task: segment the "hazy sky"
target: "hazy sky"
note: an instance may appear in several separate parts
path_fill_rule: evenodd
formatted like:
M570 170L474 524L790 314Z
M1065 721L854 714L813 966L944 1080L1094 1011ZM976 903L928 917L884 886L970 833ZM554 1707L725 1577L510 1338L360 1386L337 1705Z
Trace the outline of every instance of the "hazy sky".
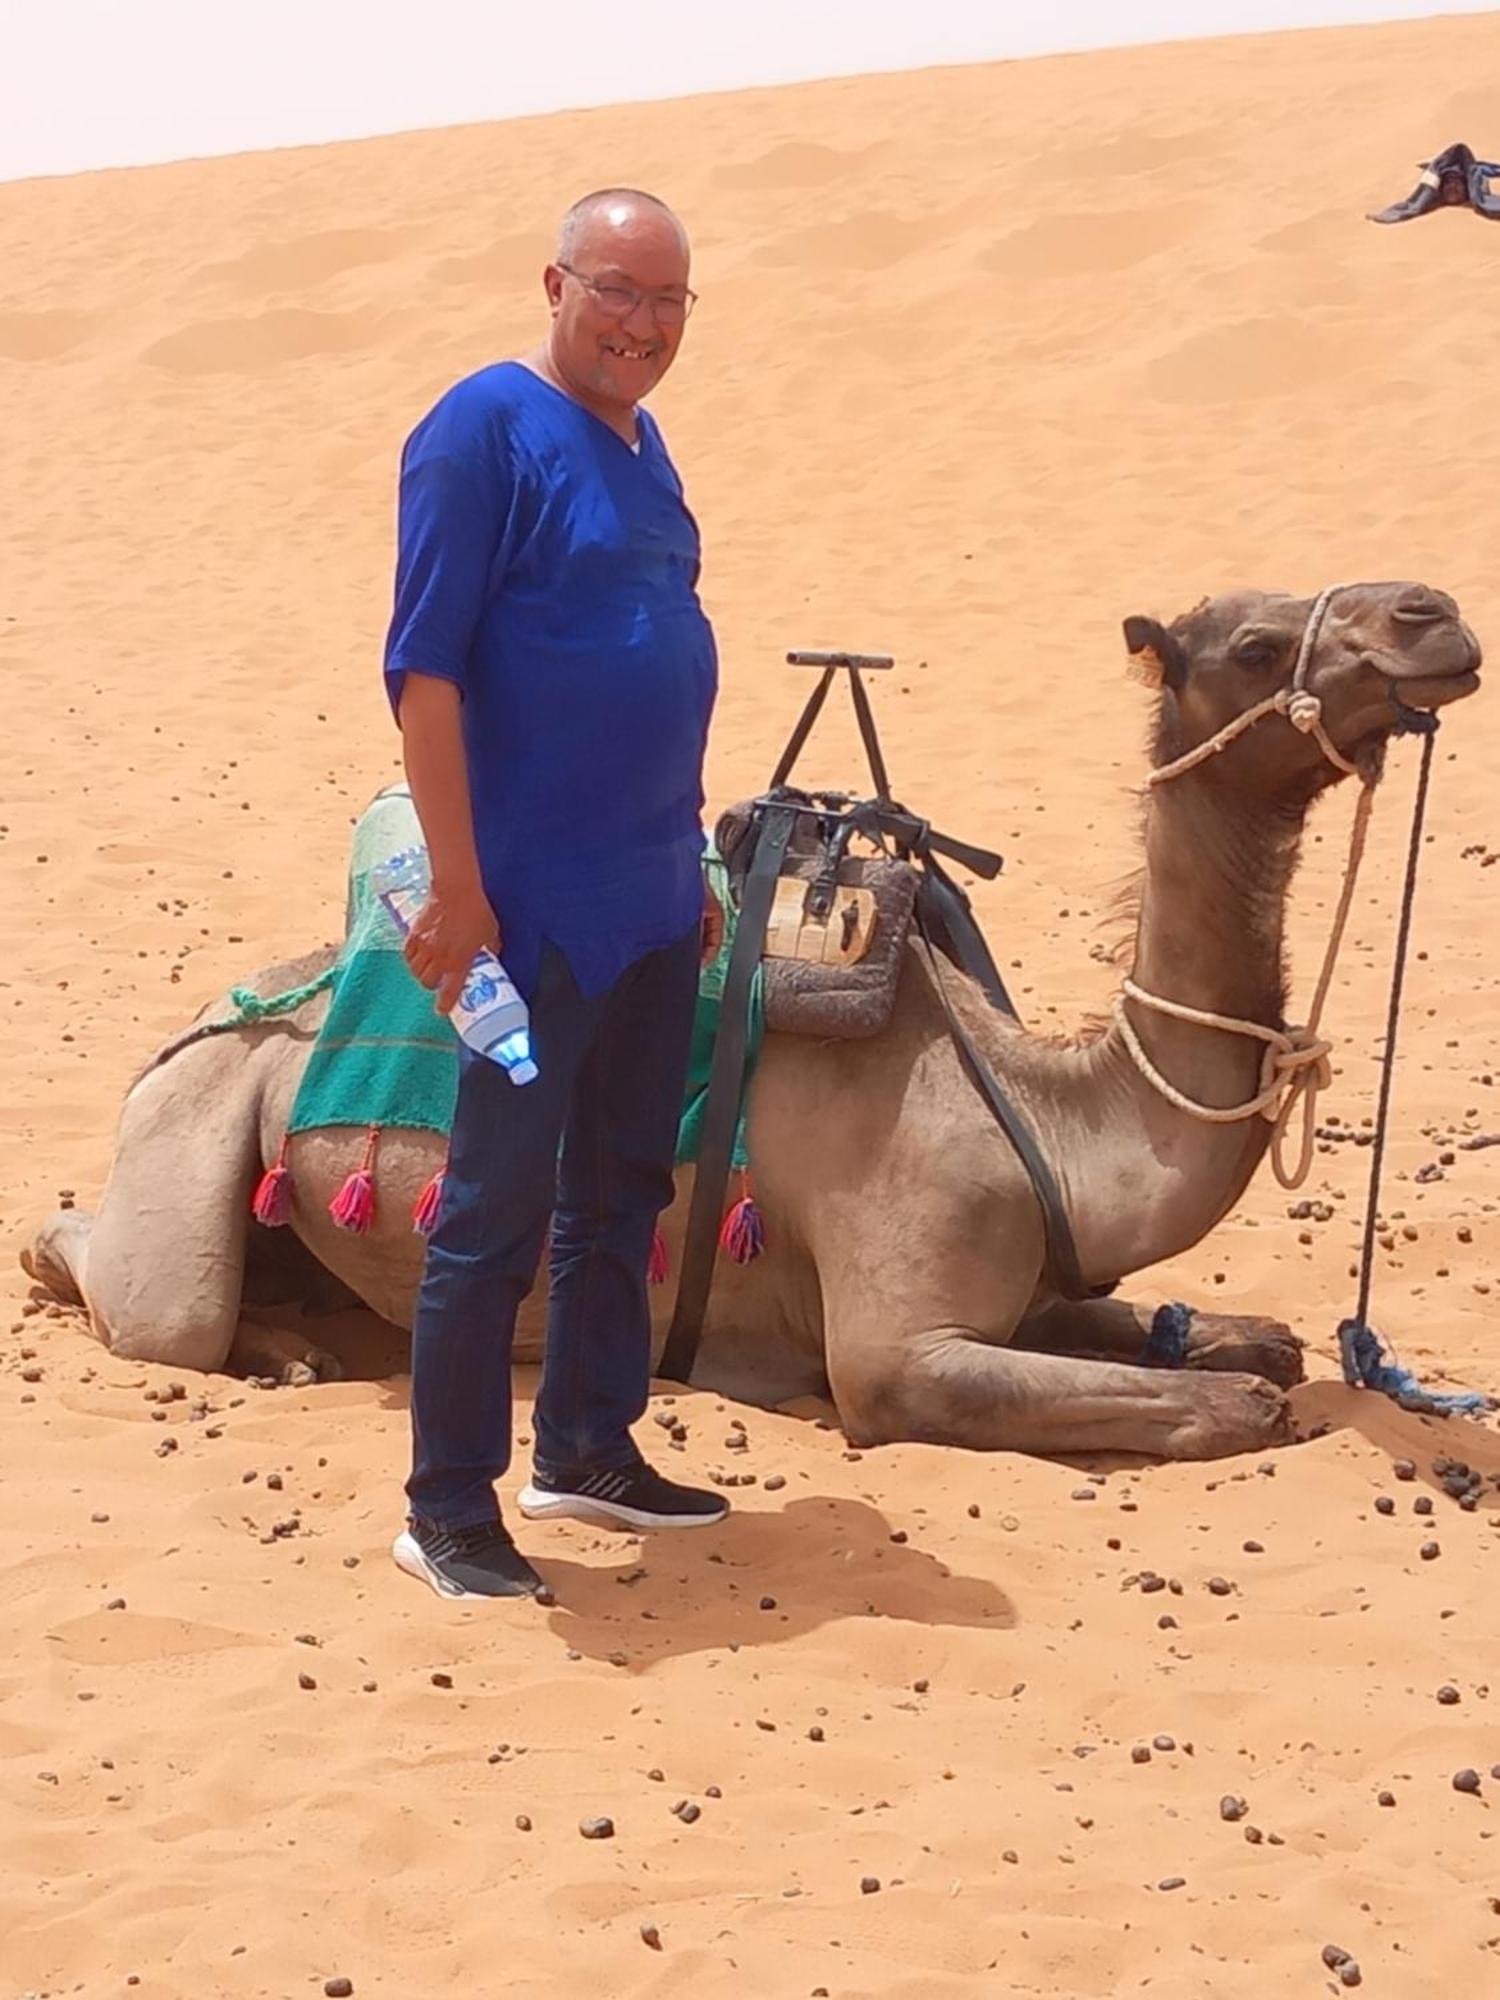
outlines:
M1100 0L1051 0L1043 6L996 0L660 0L252 0L0 0L0 179L330 140L567 108L796 80L1181 37L1494 10L1495 0Z

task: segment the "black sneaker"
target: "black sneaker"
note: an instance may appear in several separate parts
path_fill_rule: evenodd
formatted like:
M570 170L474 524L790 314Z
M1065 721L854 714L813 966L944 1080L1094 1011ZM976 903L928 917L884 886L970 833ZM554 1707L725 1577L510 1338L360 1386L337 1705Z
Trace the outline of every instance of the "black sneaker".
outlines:
M539 1520L566 1518L622 1528L701 1527L722 1521L728 1511L728 1502L715 1493L673 1483L642 1461L634 1464L553 1480L536 1472L517 1500L524 1517Z
M543 1580L516 1548L500 1519L453 1529L414 1515L393 1543L392 1553L398 1568L424 1581L445 1598L535 1596L547 1592Z

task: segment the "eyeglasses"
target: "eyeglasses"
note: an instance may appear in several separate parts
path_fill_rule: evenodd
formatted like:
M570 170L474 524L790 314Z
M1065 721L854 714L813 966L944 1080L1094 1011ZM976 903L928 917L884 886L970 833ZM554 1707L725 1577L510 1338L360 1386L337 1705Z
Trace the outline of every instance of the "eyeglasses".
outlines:
M662 325L679 325L685 322L697 301L697 294L691 290L644 292L630 286L593 279L569 264L560 262L557 267L573 277L591 293L600 310L610 317L623 320L631 316L642 303L647 304L657 322Z

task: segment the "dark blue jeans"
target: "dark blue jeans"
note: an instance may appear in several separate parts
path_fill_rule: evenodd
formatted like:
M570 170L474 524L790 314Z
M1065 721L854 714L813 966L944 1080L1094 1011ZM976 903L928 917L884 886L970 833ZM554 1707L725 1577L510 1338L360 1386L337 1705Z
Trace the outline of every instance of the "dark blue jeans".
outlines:
M585 999L559 951L545 947L530 1011L537 1080L515 1087L497 1064L464 1050L440 1217L430 1241L414 1322L412 1346L413 1469L406 1488L412 1512L454 1528L496 1517L494 1483L509 1467L512 1424L511 1355L517 1309L534 1284L550 1216L552 1228L545 1358L535 1414L535 1464L547 1476L633 1463L639 1454L629 1432L646 1408L651 1372L646 1270L656 1219L673 1198L672 1174L698 984L700 937L697 927L680 942L637 960L606 993Z

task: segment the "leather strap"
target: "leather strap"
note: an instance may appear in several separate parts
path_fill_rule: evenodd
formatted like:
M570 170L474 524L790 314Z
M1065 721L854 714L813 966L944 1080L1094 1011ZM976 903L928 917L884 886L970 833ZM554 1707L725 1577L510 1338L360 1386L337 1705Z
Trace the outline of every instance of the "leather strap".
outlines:
M688 1382L694 1366L711 1286L724 1200L738 1121L747 1048L748 1014L752 980L758 966L779 873L798 814L789 806L766 802L743 888L723 991L674 1310L658 1372L667 1379Z
M1049 1278L1062 1298L1077 1301L1105 1295L1114 1287L1090 1288L1083 1279L1075 1242L1060 1189L1045 1156L1019 1111L1010 1101L949 1001L938 957L929 938L920 894L916 911L916 927L924 945L947 1026L967 1074L1017 1154L1032 1183L1043 1211Z

